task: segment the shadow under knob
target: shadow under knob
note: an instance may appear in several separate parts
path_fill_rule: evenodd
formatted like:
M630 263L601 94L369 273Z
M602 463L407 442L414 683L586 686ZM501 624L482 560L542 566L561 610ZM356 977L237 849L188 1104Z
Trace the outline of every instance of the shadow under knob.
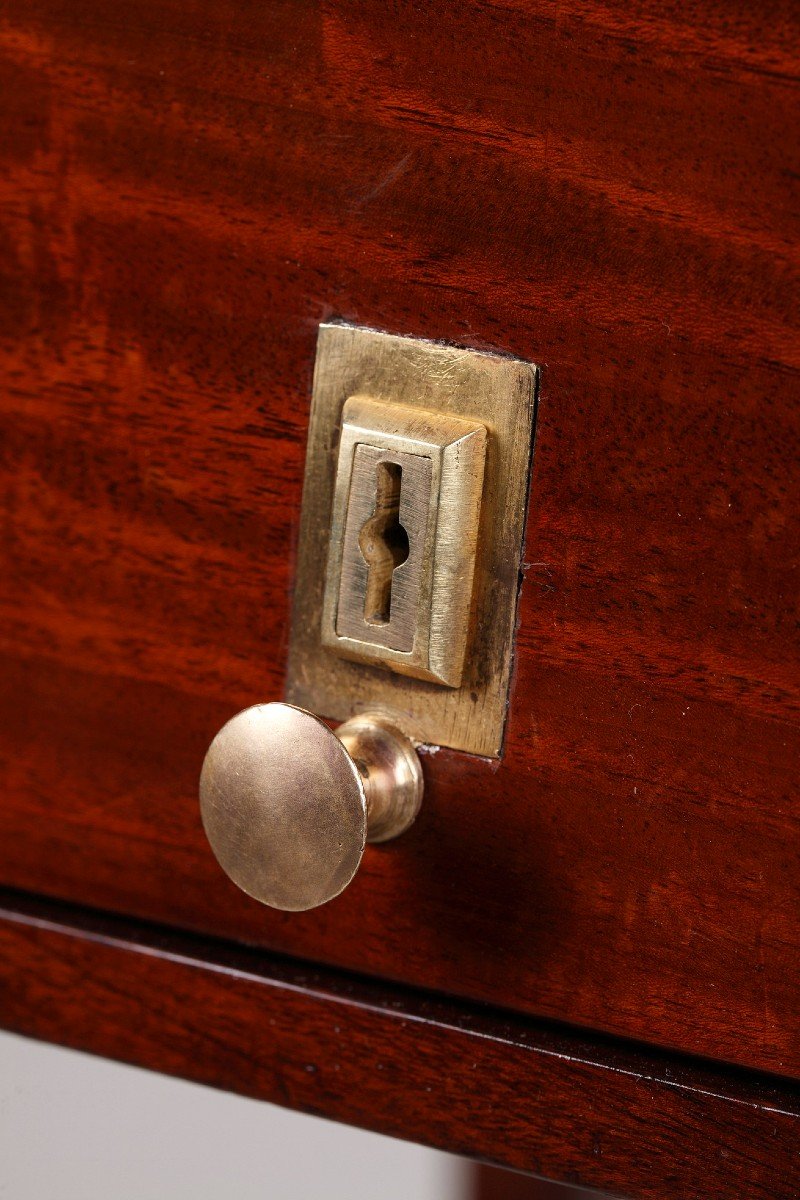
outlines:
M220 730L207 752L200 779L201 816L208 840L222 868L241 889L263 903L282 910L297 911L312 908L334 898L348 885L360 864L366 841L386 841L406 831L418 813L423 787L420 762L411 742L384 715L367 713L356 716L333 732L312 713L281 702L251 707L236 715Z

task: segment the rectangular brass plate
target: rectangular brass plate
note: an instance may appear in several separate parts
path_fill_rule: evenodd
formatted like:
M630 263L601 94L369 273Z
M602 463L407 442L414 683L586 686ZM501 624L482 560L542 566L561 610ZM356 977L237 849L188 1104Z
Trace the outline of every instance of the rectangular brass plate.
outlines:
M513 358L390 335L341 324L324 324L319 333L308 439L286 699L331 719L342 720L367 709L391 712L414 739L496 758L501 752L508 698L538 376L536 366ZM351 661L323 643L323 603L333 515L333 500L344 403L355 395L480 422L488 432L468 649L461 685L456 688L398 674L372 663Z

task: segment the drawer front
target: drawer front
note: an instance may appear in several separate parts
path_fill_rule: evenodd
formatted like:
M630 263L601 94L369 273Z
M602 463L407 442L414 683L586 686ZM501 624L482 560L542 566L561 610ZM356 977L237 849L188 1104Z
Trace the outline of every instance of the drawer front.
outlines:
M797 74L789 4L765 13L712 0L700 6L588 3L566 13L553 4L254 4L13 0L2 28L0 106L2 457L5 516L0 614L1 883L751 1066L800 1074L798 880L797 401L791 248L798 232L788 159ZM278 914L247 899L220 872L203 837L196 804L199 769L213 733L236 709L283 694L316 327L332 315L378 329L510 352L544 365L505 756L498 763L444 750L425 757L426 799L415 827L396 843L368 849L356 880L340 898L307 914Z

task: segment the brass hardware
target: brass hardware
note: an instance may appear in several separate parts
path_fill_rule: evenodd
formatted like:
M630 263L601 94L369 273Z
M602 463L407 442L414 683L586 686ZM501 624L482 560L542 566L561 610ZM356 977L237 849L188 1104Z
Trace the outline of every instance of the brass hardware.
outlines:
M418 742L437 744L488 756L500 755L507 707L538 375L537 367L521 360L329 323L319 330L307 451L286 697L292 702L342 721L363 707L394 713ZM471 466L459 462L452 491L443 484L454 460L466 449ZM379 478L380 463L400 468L400 473ZM460 422L470 431L465 442L453 431ZM461 583L450 588L451 572Z
M360 863L366 842L383 842L398 836L410 826L419 811L423 788L421 765L411 741L381 713L362 713L342 725L335 733L311 713L284 703L252 706L232 718L215 737L207 753L200 778L201 816L208 840L221 867L243 891L266 905L289 911L309 910L334 898L349 884Z
M346 657L379 663L397 672L455 687L461 682L468 632L487 433L484 424L358 396L344 403L322 617L322 643Z

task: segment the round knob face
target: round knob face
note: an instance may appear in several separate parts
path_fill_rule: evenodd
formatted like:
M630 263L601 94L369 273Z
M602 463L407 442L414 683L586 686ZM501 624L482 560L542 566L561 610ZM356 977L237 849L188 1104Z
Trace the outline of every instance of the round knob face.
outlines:
M315 907L337 896L350 882L360 863L367 835L367 801L358 768L336 735L311 714L280 702L251 707L232 718L218 733L205 756L200 783L201 816L208 840L223 869L242 890L261 902L283 910L298 911Z

